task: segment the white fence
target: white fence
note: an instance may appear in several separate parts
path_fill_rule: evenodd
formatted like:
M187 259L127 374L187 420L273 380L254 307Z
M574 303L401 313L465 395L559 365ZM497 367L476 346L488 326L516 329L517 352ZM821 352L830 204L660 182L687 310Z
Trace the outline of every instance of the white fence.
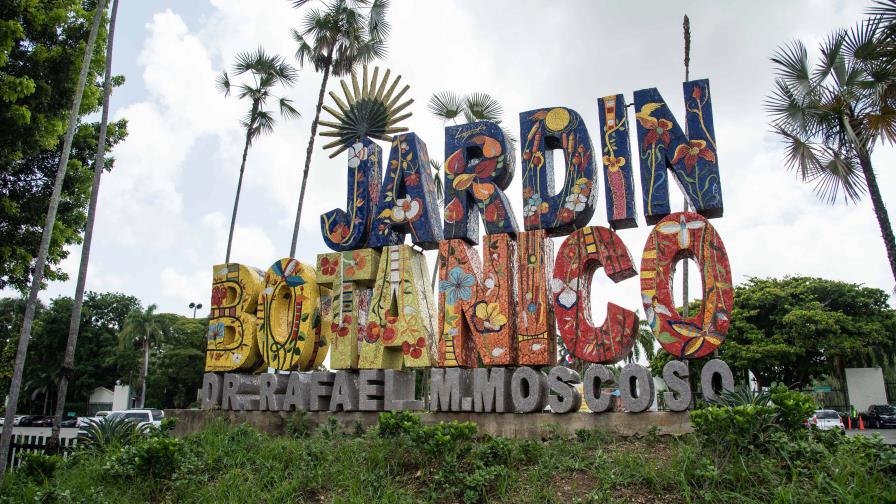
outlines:
M51 434L51 427L17 427L13 428L12 440L7 467L11 469L20 465L22 454L28 452L37 452L42 453L45 446ZM70 450L77 442L78 428L61 428L60 433L60 443L63 456L66 456Z

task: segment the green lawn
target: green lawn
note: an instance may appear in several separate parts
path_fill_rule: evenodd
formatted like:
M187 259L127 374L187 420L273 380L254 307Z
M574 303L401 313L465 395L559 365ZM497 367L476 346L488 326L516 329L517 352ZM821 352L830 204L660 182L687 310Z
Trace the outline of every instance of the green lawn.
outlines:
M333 423L312 432L300 415L290 422L290 436L270 436L243 425L217 424L179 441L161 434L120 448L78 452L57 467L40 457L10 475L4 483L0 502L205 502L209 503L250 502L352 502L368 504L384 502L652 502L896 502L896 457L893 450L867 440L853 441L844 437L803 435L775 441L777 448L739 452L716 461L694 436L673 438L650 435L639 438L617 438L595 431L579 431L571 439L546 426L544 439L536 441L479 436L472 424L443 424L425 428L411 415L386 415L375 429L345 433Z

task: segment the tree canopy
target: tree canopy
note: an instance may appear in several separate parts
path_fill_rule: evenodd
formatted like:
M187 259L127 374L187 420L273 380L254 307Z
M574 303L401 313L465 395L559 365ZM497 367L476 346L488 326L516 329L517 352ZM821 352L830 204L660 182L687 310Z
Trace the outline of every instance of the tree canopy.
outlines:
M750 370L762 386L777 382L790 386L808 385L815 379L840 373L843 367L888 365L896 352L896 312L888 306L888 294L881 290L856 284L817 278L796 276L781 278L752 278L736 287L731 326L727 341L719 348L719 357L726 361L736 373Z
M3 2L0 6L0 210L0 288L12 287L24 292L30 280L33 257L37 251L61 150L68 112L77 83L82 58L91 21L93 4L79 0L32 0L27 2ZM65 274L57 266L66 256L65 246L79 243L85 222L98 136L96 123L81 123L74 139L57 219L48 257L47 280L65 279ZM80 111L82 118L100 108L102 96L102 77L105 61L106 28L104 23L97 38ZM107 139L109 149L123 140L127 133L125 120L109 124ZM124 82L122 76L114 79L115 86ZM107 169L112 167L112 158L106 160Z

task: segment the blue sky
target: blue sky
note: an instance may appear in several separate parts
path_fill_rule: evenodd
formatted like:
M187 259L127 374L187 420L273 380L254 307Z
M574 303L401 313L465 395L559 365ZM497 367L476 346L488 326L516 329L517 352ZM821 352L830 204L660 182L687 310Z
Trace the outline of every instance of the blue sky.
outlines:
M443 158L443 126L426 112L425 105L431 93L444 90L489 92L504 104L506 125L516 131L520 112L544 106L565 106L579 111L597 145L597 97L621 92L630 100L634 90L657 86L679 118L683 118L681 18L687 12L692 23L691 77L710 78L726 215L713 221L728 247L735 282L750 276L812 275L862 283L892 292L894 284L870 204L827 206L784 168L781 144L769 132L762 104L774 78L768 58L777 46L797 36L814 51L818 40L834 28L857 22L868 3L807 0L788 2L595 2L477 1L437 2L394 0L389 14L393 27L388 58L380 63L410 83L414 115L406 124L424 139L433 158ZM295 48L287 30L300 25L301 15L285 0L144 1L121 3L112 69L128 80L112 97L112 115L129 119L130 137L115 149L116 170L104 176L87 289L101 291L121 291L159 305L161 311L189 314L189 301L209 302L212 265L223 262L227 230L242 146L239 119L247 106L216 92L213 79L239 51L261 46L291 58ZM232 258L263 269L288 253L300 174L321 76L307 68L300 71L299 85L287 91L304 115L259 141L250 151ZM319 214L344 204L345 159L330 160L317 148L314 156L297 258L309 262L326 249L319 233ZM614 284L600 274L595 277L592 299L595 319L601 320L607 300L634 310L641 306L637 278ZM896 202L893 147L882 146L874 156L885 201ZM638 264L648 228L641 217L638 228L619 232ZM74 294L74 281L51 283L42 298ZM519 221L523 212L519 177L507 192ZM63 266L74 280L81 248L73 247ZM592 225L606 225L602 189ZM699 279L693 278L692 292L698 291Z

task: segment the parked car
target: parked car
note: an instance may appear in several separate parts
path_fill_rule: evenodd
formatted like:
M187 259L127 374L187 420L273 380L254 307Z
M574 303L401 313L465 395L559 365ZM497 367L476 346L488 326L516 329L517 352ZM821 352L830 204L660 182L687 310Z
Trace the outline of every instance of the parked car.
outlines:
M164 417L164 413L162 410L152 409L135 409L133 410L110 411L107 417L111 419L116 418L122 418L126 420L137 422L140 427L150 426L157 427L161 427L161 422Z
M804 425L822 430L830 430L839 429L842 431L846 431L840 416L835 410L816 410L811 417L804 421Z
M890 405L871 405L866 413L867 423L869 428L877 428L896 427L896 406Z

